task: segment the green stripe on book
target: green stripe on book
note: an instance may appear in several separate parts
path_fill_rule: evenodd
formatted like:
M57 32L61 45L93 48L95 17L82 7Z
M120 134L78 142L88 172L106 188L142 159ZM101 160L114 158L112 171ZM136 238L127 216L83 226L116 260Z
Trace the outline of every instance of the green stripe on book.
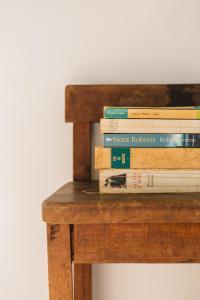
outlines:
M128 108L105 108L104 113L104 118L115 118L113 119L117 118L124 119L128 118Z
M111 148L111 167L114 168L119 168L129 169L130 167L130 148Z

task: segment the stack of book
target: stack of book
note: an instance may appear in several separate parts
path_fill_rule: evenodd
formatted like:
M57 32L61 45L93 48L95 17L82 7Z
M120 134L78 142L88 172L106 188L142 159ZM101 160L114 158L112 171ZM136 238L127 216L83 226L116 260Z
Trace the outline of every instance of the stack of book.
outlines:
M166 107L148 108L132 107L128 108L122 107L104 107L104 117L100 122L100 130L104 137L103 139L104 147L95 147L95 168L99 170L99 184L101 193L159 193L200 192L200 107Z

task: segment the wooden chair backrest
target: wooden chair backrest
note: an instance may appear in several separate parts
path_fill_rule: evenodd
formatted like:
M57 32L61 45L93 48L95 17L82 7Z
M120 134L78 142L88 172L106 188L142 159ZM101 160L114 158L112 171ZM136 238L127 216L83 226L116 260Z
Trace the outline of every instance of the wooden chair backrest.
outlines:
M73 177L75 181L86 181L91 179L91 124L99 121L103 114L103 106L145 106L149 107L158 106L200 106L200 84L180 84L178 85L67 85L65 91L65 118L66 122L73 122Z

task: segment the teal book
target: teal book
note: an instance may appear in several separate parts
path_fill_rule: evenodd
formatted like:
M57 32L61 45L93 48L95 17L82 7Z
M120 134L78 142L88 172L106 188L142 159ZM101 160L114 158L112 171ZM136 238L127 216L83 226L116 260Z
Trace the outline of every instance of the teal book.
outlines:
M130 134L132 133L114 134L104 134L103 141L104 147L123 147L146 148L175 148L179 147L184 148L200 148L200 134L142 134L136 133Z

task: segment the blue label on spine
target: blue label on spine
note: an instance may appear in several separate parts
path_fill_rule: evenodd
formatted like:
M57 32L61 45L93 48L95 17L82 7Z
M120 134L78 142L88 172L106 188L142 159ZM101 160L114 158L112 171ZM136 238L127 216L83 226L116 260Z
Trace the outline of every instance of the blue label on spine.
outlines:
M144 147L150 148L154 147L155 148L165 148L163 147L174 148L179 147L183 148L187 147L192 148L200 148L200 134L104 134L104 146L107 147L127 147L146 148Z

